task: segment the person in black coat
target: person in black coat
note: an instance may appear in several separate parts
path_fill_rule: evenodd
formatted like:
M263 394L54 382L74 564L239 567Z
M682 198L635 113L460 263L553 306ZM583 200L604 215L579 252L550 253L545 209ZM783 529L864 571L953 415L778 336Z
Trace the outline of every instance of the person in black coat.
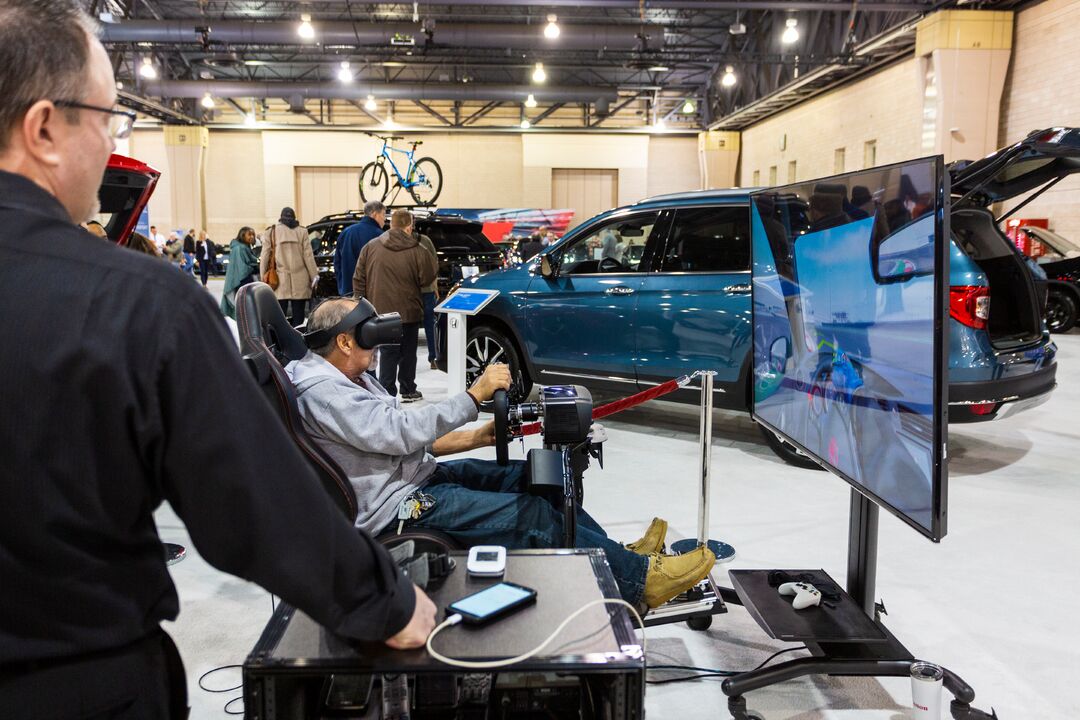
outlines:
M184 273L193 276L196 246L195 243L194 230L192 227L188 232L183 239L183 255L184 261L182 267Z
M339 636L401 648L421 648L435 625L436 607L400 570L384 548L335 507L241 359L229 329L208 292L197 290L158 260L90 237L76 225L97 216L100 183L117 140L129 137L132 118L116 110L117 93L111 62L79 0L0 1L0 85L6 90L0 106L0 303L12 309L1 317L5 348L0 357L0 597L0 718L186 718L186 680L179 655L159 623L176 618L180 605L152 512L167 499L186 526L193 544L209 565L261 585Z
M195 251L195 257L199 264L201 278L203 287L207 286L208 277L216 261L216 249L213 243L206 235L206 231L200 231L198 240Z

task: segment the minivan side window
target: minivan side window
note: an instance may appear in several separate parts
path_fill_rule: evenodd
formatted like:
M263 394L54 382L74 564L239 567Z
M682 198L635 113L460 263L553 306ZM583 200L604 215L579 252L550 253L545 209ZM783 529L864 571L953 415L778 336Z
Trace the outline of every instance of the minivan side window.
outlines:
M746 271L750 269L751 251L748 207L744 206L717 207L680 209L676 213L660 272L725 272Z
M656 225L659 216L659 212L647 212L607 223L590 233L573 241L562 254L560 262L560 274L573 275L605 273L628 273L648 270L640 265L646 245Z

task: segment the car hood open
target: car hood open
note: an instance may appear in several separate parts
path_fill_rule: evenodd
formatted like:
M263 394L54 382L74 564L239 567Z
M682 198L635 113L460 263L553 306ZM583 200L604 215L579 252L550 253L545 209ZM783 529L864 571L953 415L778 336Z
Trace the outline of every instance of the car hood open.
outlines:
M1022 141L976 161L955 161L948 166L951 180L951 194L958 199L953 202L955 207L985 207L1046 186L1080 170L1080 129L1060 127L1033 132Z

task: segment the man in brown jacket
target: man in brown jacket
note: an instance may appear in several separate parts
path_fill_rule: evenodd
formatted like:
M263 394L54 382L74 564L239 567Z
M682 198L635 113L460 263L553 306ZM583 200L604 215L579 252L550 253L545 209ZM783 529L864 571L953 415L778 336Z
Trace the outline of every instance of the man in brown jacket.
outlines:
M436 278L438 266L435 256L420 245L412 233L413 217L407 210L395 210L391 217L391 229L365 245L359 256L353 278L354 297L363 297L371 302L379 313L399 312L402 322L402 340L400 346L383 346L380 350L378 369L379 383L392 395L397 395L397 384L400 383L401 402L412 402L423 398L415 384L418 334L423 316L422 291Z

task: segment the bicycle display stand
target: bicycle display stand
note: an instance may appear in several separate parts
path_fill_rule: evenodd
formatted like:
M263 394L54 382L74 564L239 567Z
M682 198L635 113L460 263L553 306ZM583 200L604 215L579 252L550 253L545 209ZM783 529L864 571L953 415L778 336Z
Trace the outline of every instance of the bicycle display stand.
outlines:
M779 640L804 642L813 657L795 659L728 678L723 681L722 690L728 697L728 708L733 720L748 720L761 717L747 709L745 694L771 685L809 675L908 677L915 656L881 623L882 606L874 602L879 508L876 504L852 488L849 527L849 549L846 592L834 608L820 607L796 611L762 578L771 571L763 570L730 571L739 599L727 601L743 605L768 635ZM954 697L949 707L953 720L992 720L997 717L970 706L975 698L975 691L955 673L944 668L944 686ZM823 574L827 583L832 580L822 571L808 571Z
M447 314L447 351L448 397L466 391L466 365L467 317L478 313L498 295L499 291L460 288L434 308L434 312Z

